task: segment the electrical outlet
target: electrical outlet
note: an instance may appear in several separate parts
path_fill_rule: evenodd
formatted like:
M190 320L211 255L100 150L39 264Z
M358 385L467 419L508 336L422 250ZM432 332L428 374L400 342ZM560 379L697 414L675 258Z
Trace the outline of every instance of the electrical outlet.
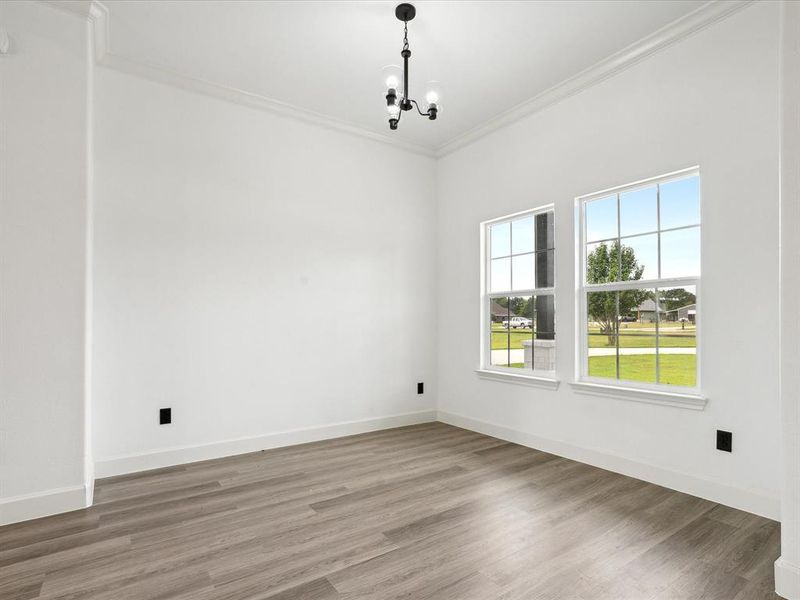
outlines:
M716 448L721 451L732 452L732 432L717 430L716 435Z
M171 408L160 408L159 411L159 423L162 425L171 423Z
M422 382L418 382L417 385L417 394L424 394L424 383Z

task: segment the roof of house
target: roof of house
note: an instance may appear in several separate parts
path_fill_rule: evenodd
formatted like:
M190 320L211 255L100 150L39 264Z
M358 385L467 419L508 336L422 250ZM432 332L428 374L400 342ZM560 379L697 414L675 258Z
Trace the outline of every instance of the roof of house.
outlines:
M508 308L504 307L495 301L493 301L491 305L491 314L494 316L500 316L504 317L508 316L513 317L518 316Z
M651 299L646 299L635 309L641 312L656 312L656 303Z
M675 308L667 312L673 312L682 310L686 309L693 310L691 309L696 309L696 303L691 304Z

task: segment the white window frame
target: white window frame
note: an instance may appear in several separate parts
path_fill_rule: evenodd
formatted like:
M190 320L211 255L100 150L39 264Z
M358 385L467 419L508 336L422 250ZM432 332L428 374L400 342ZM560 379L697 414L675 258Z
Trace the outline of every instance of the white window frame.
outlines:
M553 258L553 285L549 287L518 290L506 290L490 292L491 280L491 227L523 218L550 212L553 216L554 239L555 239L555 208L554 203L482 222L480 226L481 252L480 305L480 333L481 347L479 367L476 371L482 378L556 389L559 383L554 371L541 371L491 365L491 320L490 299L504 297L527 296L553 296L553 304L555 310L555 287L557 279L557 248L554 240ZM557 332L558 328L558 310L554 312L554 327L556 334L556 357L558 354Z
M700 168L695 166L689 168L576 197L576 288L577 292L576 311L576 344L575 379L572 385L577 391L597 395L609 395L627 399L701 409L705 406L706 400L701 393L701 328L702 322L701 289L702 269L699 276L691 277L645 279L588 285L586 281L587 242L586 225L586 205L590 201L654 186L693 176L700 176ZM668 289L688 286L695 286L697 319L696 326L696 381L693 387L656 383L649 383L588 376L588 337L587 294L591 292L608 292L642 288ZM659 233L659 265L661 260L660 233L696 227L695 225L660 230L660 210L658 210L658 230L646 234ZM701 178L699 197L700 222L699 227L701 248L703 232L702 203L702 182ZM618 236L620 218L618 209ZM656 199L660 203L660 193Z

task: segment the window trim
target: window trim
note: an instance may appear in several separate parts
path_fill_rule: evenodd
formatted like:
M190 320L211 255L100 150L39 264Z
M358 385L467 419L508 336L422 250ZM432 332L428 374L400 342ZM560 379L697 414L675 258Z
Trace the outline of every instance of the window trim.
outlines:
M552 296L555 307L556 271L555 220L555 205L552 203L481 222L479 226L480 232L481 267L480 282L480 348L479 365L475 372L479 377L489 380L504 381L553 389L558 387L559 381L556 376L556 370L546 372L533 370L526 373L523 369L491 365L491 312L489 308L491 299L501 297L526 296ZM552 250L554 259L553 268L553 285L545 288L489 292L491 270L491 244L490 227L547 212L553 212L554 245ZM554 315L554 330L558 332L558 310ZM556 344L556 356L559 348ZM535 255L536 251L531 252Z
M588 202L609 196L632 192L659 184L663 184L693 176L700 176L699 165L688 168L575 197L575 276L576 282L575 373L571 385L576 392L594 395L610 395L615 397L698 409L702 410L708 400L702 395L701 340L702 317L696 323L696 373L695 386L691 387L657 383L649 383L588 376L588 351L587 294L591 292L607 292L648 287L662 289L678 287L694 286L698 315L702 315L701 294L702 270L699 276L633 280L595 284L586 283L587 240L586 223L586 206ZM699 224L661 230L661 233L693 227L699 227L701 248L703 231L702 206L702 189L698 198L700 217ZM661 260L660 244L659 240L659 267ZM590 243L597 243L601 240L594 240Z

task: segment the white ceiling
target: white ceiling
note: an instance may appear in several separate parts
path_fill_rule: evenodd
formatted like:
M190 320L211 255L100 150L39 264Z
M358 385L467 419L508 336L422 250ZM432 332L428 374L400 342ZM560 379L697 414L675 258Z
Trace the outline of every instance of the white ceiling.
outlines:
M402 24L394 17L395 2L261 1L178 1L114 0L103 2L108 9L110 53L320 113L381 134L389 134L381 72L386 64L401 64ZM434 149L542 92L705 4L705 0L612 0L455 2L416 0L417 16L408 26L411 49L411 96L423 100L426 80L441 80L444 92L440 118L433 123L415 114L405 114L396 136Z

